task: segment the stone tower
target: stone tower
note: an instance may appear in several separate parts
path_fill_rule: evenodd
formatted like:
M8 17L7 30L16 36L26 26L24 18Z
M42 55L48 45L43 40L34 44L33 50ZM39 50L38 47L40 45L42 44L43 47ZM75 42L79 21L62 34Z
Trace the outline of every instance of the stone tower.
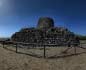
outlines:
M54 22L52 18L48 17L43 17L39 18L37 26L38 29L48 29L52 27L54 27Z

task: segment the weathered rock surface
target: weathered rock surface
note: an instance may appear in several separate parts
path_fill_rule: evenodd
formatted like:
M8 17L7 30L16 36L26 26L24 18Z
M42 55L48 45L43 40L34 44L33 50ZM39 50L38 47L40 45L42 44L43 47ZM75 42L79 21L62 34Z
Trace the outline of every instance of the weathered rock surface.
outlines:
M11 38L12 41L22 42L29 43L37 43L42 44L40 43L45 44L54 44L63 45L63 44L68 42L68 40L73 39L75 36L75 34L67 29L68 28L60 27L54 27L54 22L52 18L47 17L43 17L39 19L38 23L37 28L23 28L18 32L14 33Z
M47 29L53 27L54 27L54 22L52 18L46 17L41 17L40 19L39 17L37 28L42 29Z

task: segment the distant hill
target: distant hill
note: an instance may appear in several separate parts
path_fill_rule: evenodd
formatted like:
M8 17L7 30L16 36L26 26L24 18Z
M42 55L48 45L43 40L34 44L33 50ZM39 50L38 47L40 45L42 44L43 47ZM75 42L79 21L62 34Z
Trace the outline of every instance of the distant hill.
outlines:
M0 38L0 41L6 40L10 40L10 38Z

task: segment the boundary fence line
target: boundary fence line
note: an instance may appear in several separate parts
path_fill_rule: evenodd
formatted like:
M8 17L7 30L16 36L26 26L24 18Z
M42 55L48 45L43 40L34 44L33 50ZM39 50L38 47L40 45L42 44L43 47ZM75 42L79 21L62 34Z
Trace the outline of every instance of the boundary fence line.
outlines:
M42 44L30 43L19 42L7 41L0 41L0 45L1 43L4 49L5 47L5 45L11 45L9 44L15 45L16 49L16 53L18 53L18 45L28 45L29 46L30 45L34 47L35 46L43 46L44 51L43 56L45 59L46 57L46 46L50 46L48 47L53 46L60 46L56 44ZM86 44L86 43L80 43L80 46L82 46L82 44ZM67 43L64 44L67 45ZM72 43L72 45L73 45L73 44Z

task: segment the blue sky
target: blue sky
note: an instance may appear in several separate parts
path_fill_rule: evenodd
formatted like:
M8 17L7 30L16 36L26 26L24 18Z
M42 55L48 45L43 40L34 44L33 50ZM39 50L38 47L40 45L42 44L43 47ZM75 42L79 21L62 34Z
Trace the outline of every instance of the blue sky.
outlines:
M78 34L86 35L86 30L85 32L86 28L86 1L84 0L0 0L0 37L9 37L14 33L24 27L36 27L39 17L46 16L53 18L55 22L55 26L64 26L71 30L72 31Z

